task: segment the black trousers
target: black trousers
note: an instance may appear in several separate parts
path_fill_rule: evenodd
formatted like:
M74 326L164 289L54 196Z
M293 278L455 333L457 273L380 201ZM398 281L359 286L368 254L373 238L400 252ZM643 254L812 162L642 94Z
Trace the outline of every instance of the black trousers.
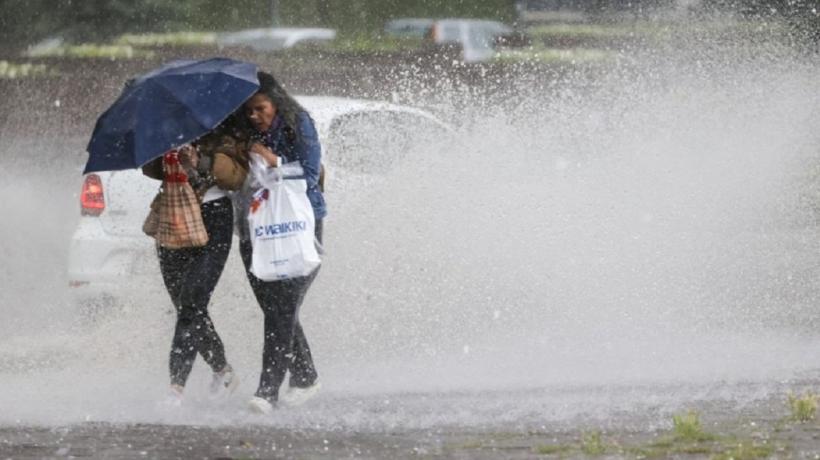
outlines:
M201 355L208 365L216 372L221 371L227 364L223 343L215 330L207 309L211 296L224 268L231 247L233 228L233 209L230 199L226 197L201 204L202 217L209 237L207 246L195 248L169 249L158 247L160 267L164 282L177 313L176 326L171 349L169 364L171 383L184 386L192 369L197 353Z
M250 270L252 254L252 245L250 241L240 241L240 251L250 284L264 316L264 343L261 375L256 395L272 402L277 401L279 389L284 380L286 371L290 371L289 386L294 387L307 387L313 385L318 378L308 343L298 317L299 309L310 286L319 272L318 268L308 276L278 281L263 281L255 277ZM322 237L322 220L316 220L316 237L321 243Z

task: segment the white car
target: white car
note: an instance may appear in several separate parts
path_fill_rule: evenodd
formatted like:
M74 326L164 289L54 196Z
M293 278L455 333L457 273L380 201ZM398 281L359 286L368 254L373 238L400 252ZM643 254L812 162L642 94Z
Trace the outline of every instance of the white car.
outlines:
M149 204L159 188L159 182L143 176L139 170L120 171L85 174L80 196L81 218L69 245L68 276L74 302L81 304L101 305L120 300L129 295L125 286L140 289L163 289L156 259L154 240L142 233L141 228L149 209ZM323 148L323 161L329 166L330 178L325 187L332 191L334 168L373 172L389 167L395 161L390 155L408 151L411 146L424 146L423 133L435 132L444 133L451 131L450 127L426 111L410 107L389 103L329 97L296 97L313 117Z
M515 32L512 28L500 22L488 20L466 19L444 19L433 22L430 33L433 41L438 44L459 44L463 49L463 61L468 62L478 62L488 60L496 54L495 43L498 38Z
M385 25L384 30L387 35L395 37L410 38L423 38L430 33L430 29L436 20L428 18L400 18L388 21Z
M301 44L321 43L331 41L336 38L336 30L324 28L298 28L276 27L272 28L251 29L235 32L223 33L218 35L216 39L218 47L247 46L257 51L270 51L288 48Z

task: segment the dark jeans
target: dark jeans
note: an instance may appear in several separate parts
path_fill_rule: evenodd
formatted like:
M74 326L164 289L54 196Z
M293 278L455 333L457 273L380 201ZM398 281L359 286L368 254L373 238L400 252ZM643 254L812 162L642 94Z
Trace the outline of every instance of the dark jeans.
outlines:
M209 237L207 246L196 248L168 249L159 247L158 251L161 271L166 288L176 309L177 315L176 327L172 343L169 365L172 384L184 386L198 352L215 372L221 371L227 364L223 343L215 330L207 309L211 296L224 268L231 247L233 227L233 210L229 198L222 198L201 204L202 217Z
M298 318L299 309L310 286L318 273L318 268L308 276L277 281L266 282L255 277L250 271L252 252L252 245L250 241L240 241L240 251L250 284L264 315L264 343L261 375L256 395L274 403L278 398L278 392L287 371L291 371L289 385L293 387L308 387L314 384L317 379L317 374L307 340ZM321 243L322 237L322 220L316 220L316 237Z

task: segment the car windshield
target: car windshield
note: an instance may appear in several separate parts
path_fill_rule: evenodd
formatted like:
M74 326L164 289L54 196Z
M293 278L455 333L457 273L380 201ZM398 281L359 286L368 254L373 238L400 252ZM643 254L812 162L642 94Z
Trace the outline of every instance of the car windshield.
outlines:
M404 158L413 158L429 152L433 145L437 145L445 139L446 130L440 125L425 117L410 113L387 110L356 112L336 117L330 127L330 137L333 141L327 145L328 157L333 159L333 163L350 171L371 174L384 172Z
M468 43L470 47L477 48L491 48L496 34L492 31L480 26L478 27L472 27L468 29Z
M438 29L438 42L457 42L461 41L460 26L456 23L441 23Z
M404 37L416 37L423 38L431 26L432 22L431 20L426 20L420 19L418 20L396 20L388 22L385 27L385 31L390 35Z

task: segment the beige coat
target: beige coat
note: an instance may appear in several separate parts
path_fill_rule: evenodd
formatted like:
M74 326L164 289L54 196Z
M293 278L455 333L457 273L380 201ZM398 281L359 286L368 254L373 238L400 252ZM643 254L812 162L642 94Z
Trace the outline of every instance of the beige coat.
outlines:
M237 190L241 188L248 173L247 147L245 141L240 141L228 135L214 133L206 135L197 141L197 147L200 157L200 163L208 168L204 171L196 171L204 179L200 185L196 187L197 194L201 197L207 189L214 185L224 190ZM162 156L142 166L142 172L147 176L159 180L163 180L162 167ZM194 171L188 171L189 176L193 175Z

